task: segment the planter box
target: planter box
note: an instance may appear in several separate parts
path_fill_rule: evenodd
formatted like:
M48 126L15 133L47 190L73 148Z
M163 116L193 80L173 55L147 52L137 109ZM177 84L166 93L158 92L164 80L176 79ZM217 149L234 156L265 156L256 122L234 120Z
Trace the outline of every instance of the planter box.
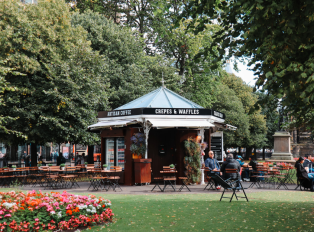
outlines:
M136 184L151 183L151 165L152 159L134 159L134 164L135 178L135 182Z

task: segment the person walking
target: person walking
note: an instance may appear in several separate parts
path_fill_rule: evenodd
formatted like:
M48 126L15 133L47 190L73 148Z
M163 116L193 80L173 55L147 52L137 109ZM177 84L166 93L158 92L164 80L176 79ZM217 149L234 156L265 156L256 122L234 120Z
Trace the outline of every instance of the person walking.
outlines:
M5 153L3 159L3 166L6 167L8 166L8 153Z
M30 154L27 154L25 150L24 152L24 154L23 158L25 163L25 167L29 167L30 165Z
M3 168L4 167L3 164L4 155L0 150L0 168Z
M53 156L54 160L54 162L56 162L59 156L58 152L57 151L56 149Z

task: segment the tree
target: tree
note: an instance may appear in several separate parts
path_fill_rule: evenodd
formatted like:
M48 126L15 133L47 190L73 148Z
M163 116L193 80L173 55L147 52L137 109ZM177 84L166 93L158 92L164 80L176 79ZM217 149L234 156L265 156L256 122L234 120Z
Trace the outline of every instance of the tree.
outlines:
M152 42L153 44L152 35L153 32L152 25L154 22L154 6L155 1L151 0L97 0L93 1L89 0L77 0L73 8L74 10L78 9L81 13L86 12L89 10L99 13L116 23L133 29L135 34L140 37L144 41L146 46L143 47L148 54L152 52L151 48ZM67 2L72 2L71 0L67 0Z
M9 73L12 75L21 75L23 74L13 71L13 69L2 66L5 62L0 62L0 105L1 107L5 107L6 103L4 101L4 97L3 95L5 91L10 91L14 92L15 90L15 88L14 87L10 87L6 80L5 81L5 76L9 74ZM17 118L13 118L9 116L5 116L1 115L0 118L0 133L7 134L12 134L19 137L25 138L25 136L20 132L9 129L7 126L8 123L15 120Z
M312 29L314 25L313 15L314 11L314 2L310 0L303 0L299 1L289 0L281 0L277 1L267 0L262 1L248 0L214 1L215 0L202 0L198 1L190 1L182 12L181 17L198 19L199 23L196 27L196 33L200 32L206 29L206 25L216 19L223 28L216 34L217 38L213 46L220 44L220 55L217 60L225 56L225 49L228 48L229 56L246 57L250 59L249 66L253 65L253 69L258 78L256 83L257 87L262 87L270 94L282 99L282 104L290 116L294 116L296 126L305 123L313 125L314 121L305 117L300 118L299 115L311 115L314 110L314 80L313 76L314 70L314 59L313 57L314 45L312 40L314 33ZM179 17L177 25L179 27L180 18Z
M151 57L146 55L143 51L144 44L134 34L129 28L123 28L109 20L104 16L89 10L83 14L75 13L72 17L72 26L77 27L82 26L88 33L87 38L91 43L91 47L107 58L109 68L106 75L110 78L110 85L113 91L109 97L110 105L112 109L120 106L151 91L157 87L161 86L161 79L163 74L166 81L167 87L174 90L178 89L179 78L175 73L175 68L171 67L171 62L158 55Z
M279 103L278 99L273 96L274 95L269 95L264 92L260 91L258 91L255 93L258 97L258 103L260 106L262 111L260 112L265 116L266 120L266 124L267 130L266 139L264 147L269 148L273 148L274 146L274 140L273 136L276 131L278 131L279 127L278 122L279 124L279 114L277 110Z
M5 90L3 94L5 105L0 108L0 115L16 118L15 122L8 122L7 127L23 133L27 138L19 138L13 134L9 135L1 132L0 136L2 141L17 144L26 142L34 145L49 142L64 142L69 141L77 143L92 144L98 139L96 135L86 132L87 126L96 121L97 111L106 109L108 102L107 94L109 87L106 76L103 76L107 68L104 58L92 50L89 43L86 39L86 33L81 27L73 28L70 21L71 16L68 6L62 1L41 1L37 4L29 4L23 5L17 0L0 2L0 13L1 17L0 24L0 56L7 61L2 67L24 74L15 75L6 72L4 76L9 88L15 88L14 92ZM32 154L32 161L36 162L36 155Z
M260 107L256 108L255 106L258 100L258 96L253 93L253 88L245 84L242 79L232 74L225 74L222 79L222 83L218 97L218 101L214 105L216 109L221 111L226 114L226 123L239 127L236 131L225 131L225 146L241 147L252 148L252 147L256 148L263 147L265 143L265 137L267 129L265 117L262 113Z

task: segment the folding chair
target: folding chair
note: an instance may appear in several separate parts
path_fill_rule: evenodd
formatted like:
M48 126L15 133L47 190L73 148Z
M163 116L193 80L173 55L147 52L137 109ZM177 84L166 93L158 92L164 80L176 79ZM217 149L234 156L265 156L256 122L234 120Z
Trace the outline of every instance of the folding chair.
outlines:
M98 190L98 189L100 186L100 180L101 179L97 178L101 176L101 168L91 168L93 169L88 169L88 176L90 181L90 185L88 189L88 190L92 187L93 189L91 190Z
M162 189L160 185L161 184L163 183L163 177L153 177L153 173L151 169L151 174L152 178L150 179L153 179L155 183L155 185L151 191L153 191L157 186L160 190L161 192L162 190Z
M214 181L213 180L211 177L212 176L206 176L207 181L207 185L205 186L204 190L208 190L213 189L211 190L216 190Z
M179 180L182 180L182 184L179 190L177 191L181 192L181 191L185 186L188 190L189 191L191 192L191 191L186 184L186 182L188 178L186 177L178 177Z
M10 187L12 180L12 175L10 175L7 171L9 170L5 168L0 168L0 186L3 187Z
M222 198L226 198L230 199L230 203L231 202L234 196L235 196L238 201L238 198L245 198L247 201L248 203L248 199L245 192L243 187L240 181L240 180L231 181L227 182L220 177L221 176L216 175L211 177L224 188L224 190L220 199L221 202ZM224 194L226 190L232 190L233 192L232 196L230 198L228 197L224 197ZM245 196L243 197L237 196L236 191L238 190L242 190Z
M108 189L108 191L111 186L115 192L116 190L116 188L120 188L121 192L122 190L122 189L119 184L120 176L111 175L107 177L107 183L109 184ZM111 166L110 169L113 173L117 172L121 172L122 171L122 167L116 166Z
M76 167L67 167L66 170L66 174L63 176L61 176L62 181L61 186L67 188L71 188L76 185L78 187L80 187L77 182L76 180L77 176L75 175L74 174L76 170Z
M207 182L207 184L204 189L205 191L206 189L208 190L212 189L212 190L216 190L214 181L212 179L210 175L207 175L208 171L210 174L209 170L210 171L206 166L204 170L206 176ZM209 187L208 189L207 188L208 187Z

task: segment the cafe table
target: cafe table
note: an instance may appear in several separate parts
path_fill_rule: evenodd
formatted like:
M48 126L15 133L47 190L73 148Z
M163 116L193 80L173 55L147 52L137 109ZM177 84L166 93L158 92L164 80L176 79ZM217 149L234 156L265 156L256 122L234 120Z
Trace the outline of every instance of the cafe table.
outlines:
M161 174L165 174L163 175L164 185L164 189L163 187L162 192L164 192L168 184L169 185L170 185L175 192L176 190L176 175L177 171L175 170L169 170L165 171L160 171Z

